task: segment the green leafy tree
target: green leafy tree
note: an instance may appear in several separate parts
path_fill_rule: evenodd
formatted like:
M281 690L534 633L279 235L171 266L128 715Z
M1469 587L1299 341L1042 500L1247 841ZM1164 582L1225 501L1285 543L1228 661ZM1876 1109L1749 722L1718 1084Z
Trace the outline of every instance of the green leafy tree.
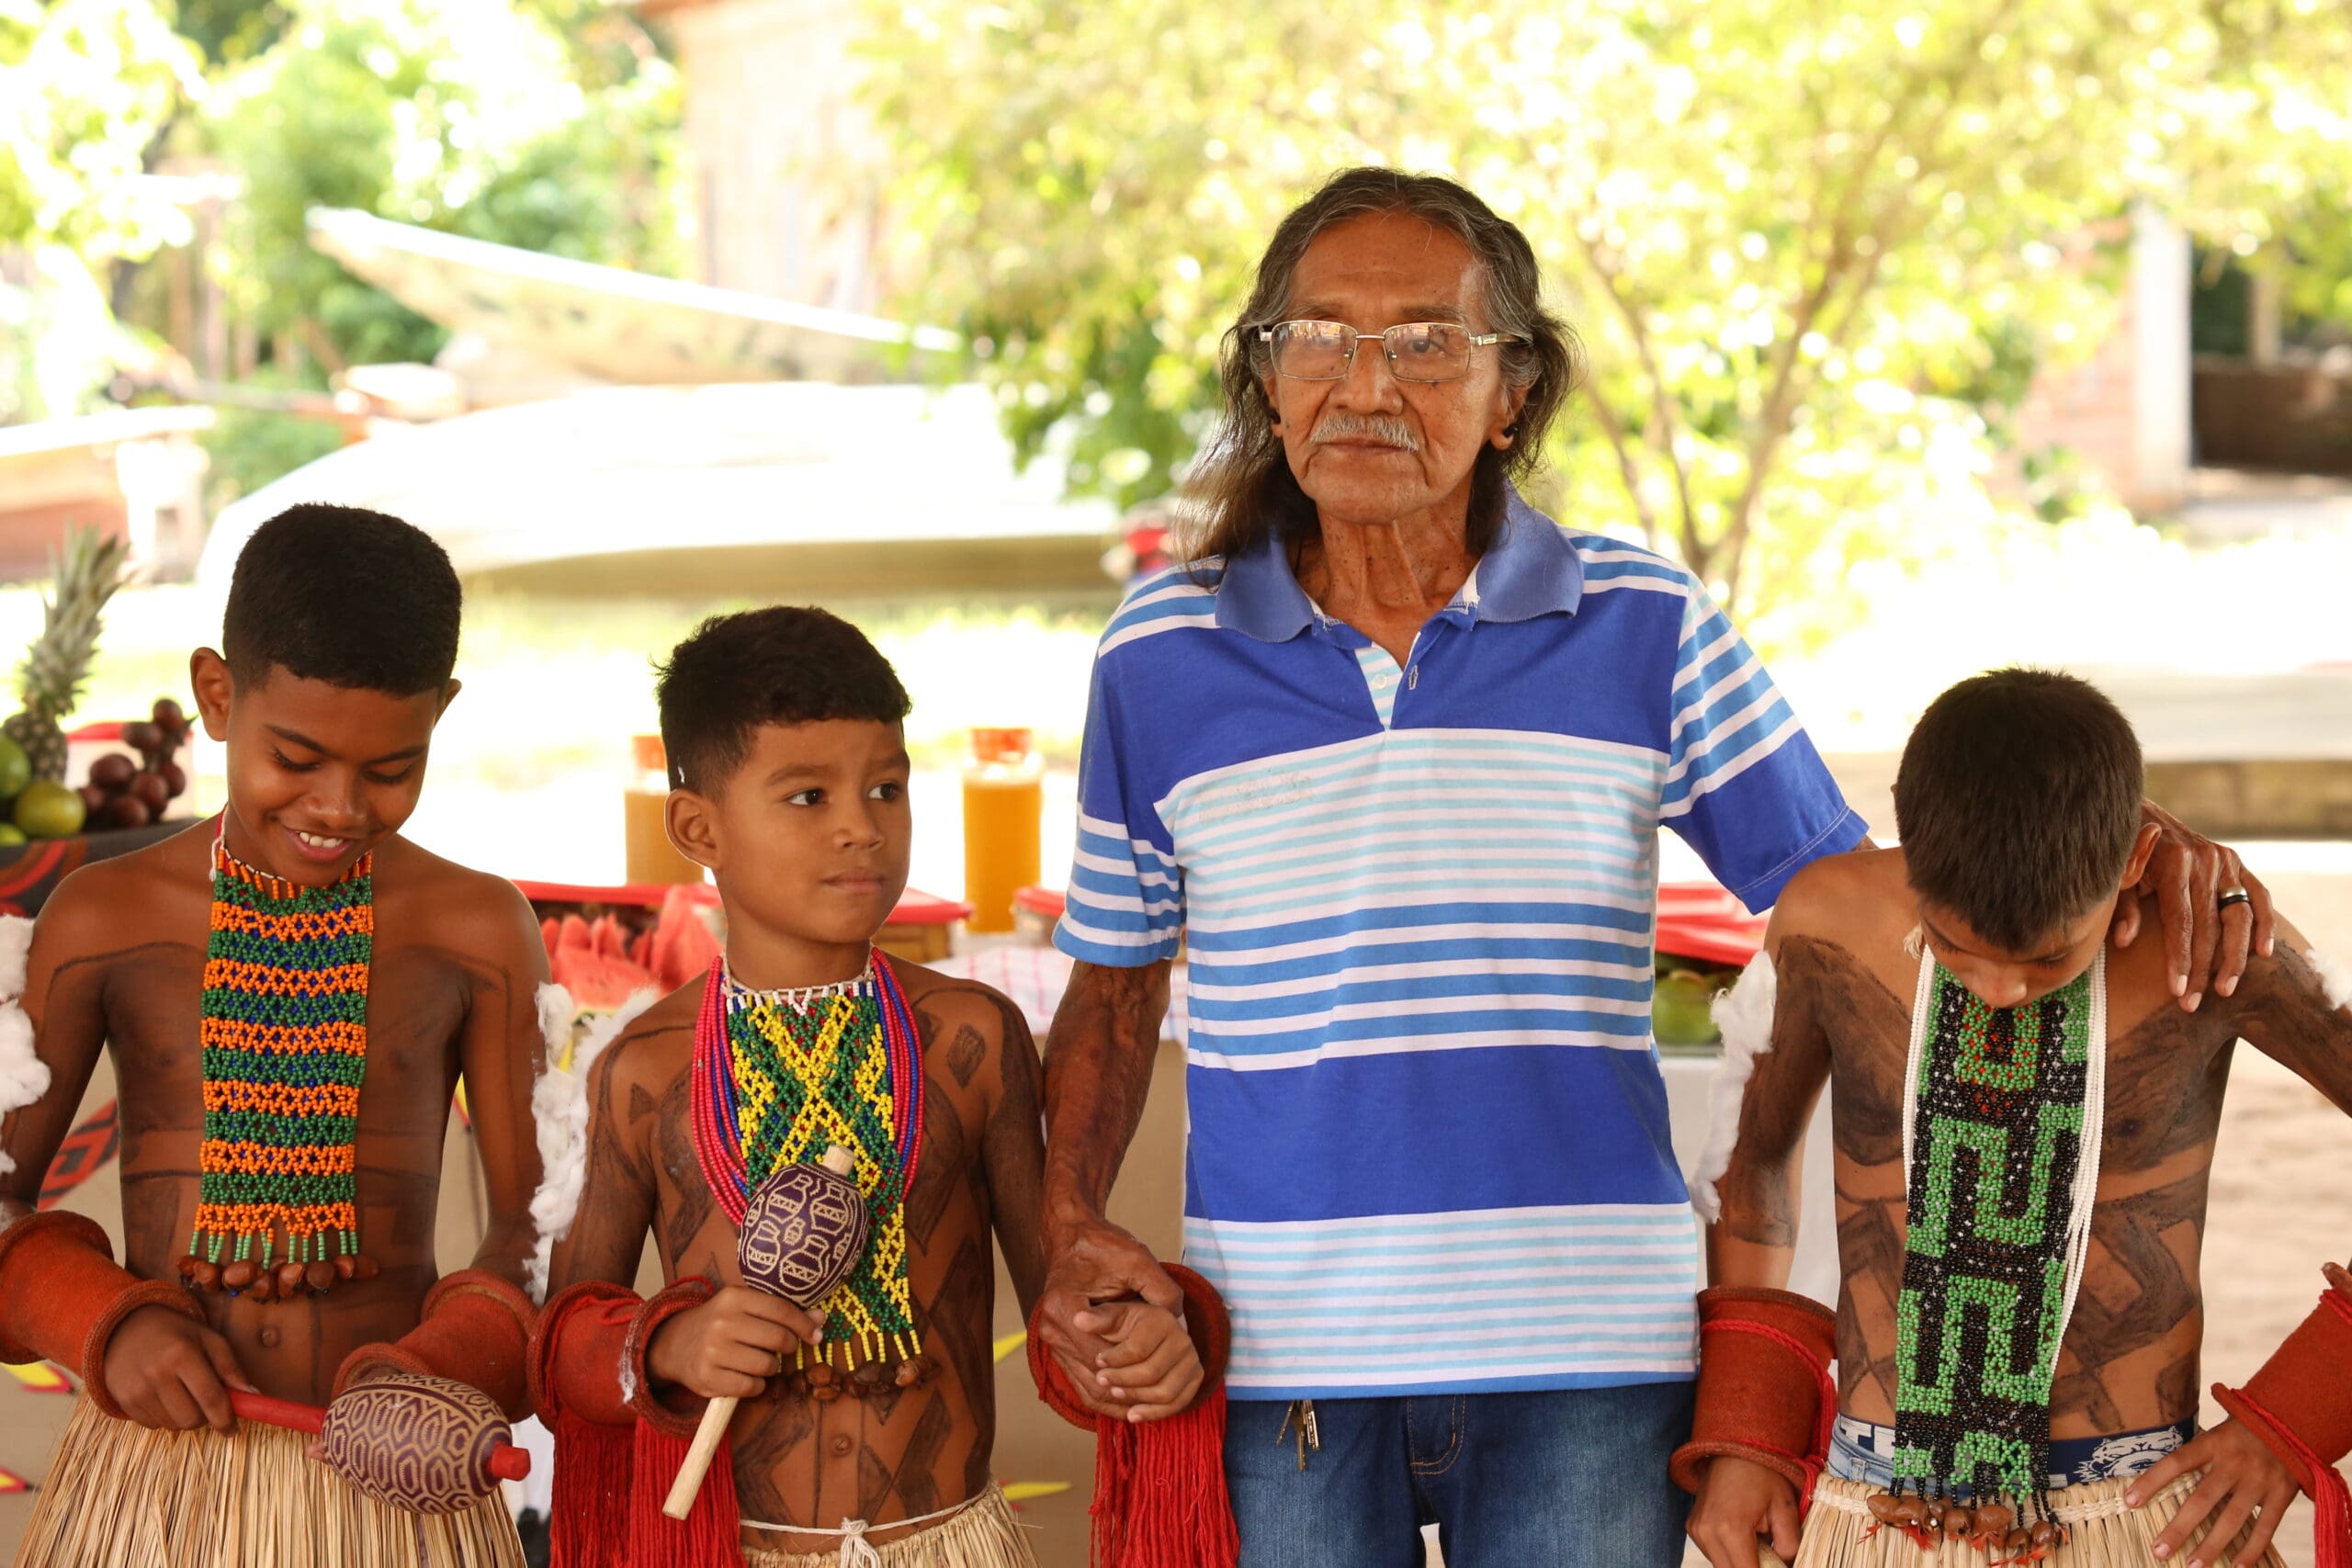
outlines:
M294 333L321 357L349 362L431 356L442 333L310 246L304 215L314 206L339 207L579 258L665 267L672 256L675 74L657 55L592 91L576 80L574 52L534 9L478 0L294 0L279 39L228 75L209 114L208 144L243 174L248 188L235 213L238 305L267 333Z
M1527 230L1592 354L1593 383L1555 451L1552 484L1577 518L1670 547L1733 600L1802 593L1976 494L1988 429L2039 363L2093 346L2110 314L2116 218L2142 192L2180 190L2167 162L2189 107L2216 118L2201 133L2269 144L2286 131L2216 85L2245 74L2243 18L2186 0L1933 0L1888 8L1787 0L1619 0L1442 11L1396 0L1269 0L1243 8L1170 0L1001 0L989 6L876 0L875 110L901 138L900 214L911 251L931 258L910 304L967 331L1024 451L1071 430L1074 481L1132 501L1166 489L1213 418L1216 341L1279 215L1334 167L1363 162L1455 173ZM2265 61L2293 61L2294 39L2333 25L2317 9L2282 0Z
M123 341L109 313L101 279L116 259L142 257L185 235L185 220L142 180L145 154L156 133L187 97L202 90L196 55L147 0L0 0L0 423L78 412L106 379Z

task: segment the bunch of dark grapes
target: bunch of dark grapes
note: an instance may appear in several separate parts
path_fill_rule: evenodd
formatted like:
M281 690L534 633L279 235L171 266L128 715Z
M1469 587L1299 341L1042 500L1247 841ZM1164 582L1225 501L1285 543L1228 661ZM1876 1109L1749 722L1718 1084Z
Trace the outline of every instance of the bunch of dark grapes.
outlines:
M141 828L163 818L172 801L187 792L187 773L174 760L190 734L189 720L179 704L167 696L154 703L151 720L124 725L120 741L140 755L141 762L116 751L95 760L81 791L92 829Z

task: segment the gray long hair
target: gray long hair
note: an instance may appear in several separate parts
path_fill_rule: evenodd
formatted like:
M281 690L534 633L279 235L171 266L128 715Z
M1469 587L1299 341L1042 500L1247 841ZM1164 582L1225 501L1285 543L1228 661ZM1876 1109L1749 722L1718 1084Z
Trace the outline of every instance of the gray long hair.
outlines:
M1226 417L1212 437L1188 486L1195 523L1185 552L1193 558L1246 554L1273 534L1285 538L1313 537L1318 529L1315 507L1293 475L1264 384L1272 365L1256 331L1279 320L1288 299L1296 266L1315 239L1332 226L1363 216L1395 213L1411 216L1460 238L1482 265L1488 330L1519 334L1527 341L1499 344L1505 384L1526 391L1510 449L1482 448L1475 465L1466 543L1475 556L1490 547L1504 512L1506 481L1521 478L1538 465L1548 429L1577 382L1583 353L1572 330L1541 303L1541 271L1525 235L1464 186L1444 177L1363 165L1338 172L1281 222L1259 265L1253 293L1222 339L1219 363Z

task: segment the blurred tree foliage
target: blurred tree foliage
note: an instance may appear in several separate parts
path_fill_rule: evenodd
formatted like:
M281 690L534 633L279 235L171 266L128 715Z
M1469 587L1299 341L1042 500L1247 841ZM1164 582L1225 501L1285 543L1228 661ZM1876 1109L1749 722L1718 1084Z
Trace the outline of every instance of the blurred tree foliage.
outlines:
M0 0L0 423L75 412L109 378L113 359L127 345L108 310L103 280L113 265L141 259L187 235L187 220L142 178L147 152L180 102L201 84L198 56L149 0Z
M432 356L442 333L309 246L304 214L314 206L337 207L570 257L674 275L684 246L678 73L625 7L585 0L0 0L0 423L95 407L118 367L156 360L163 348L147 316L161 314L161 290L130 287L136 269L165 246L187 243L192 226L154 168L215 168L243 188L207 261L243 336L259 344L255 378L264 388L318 388L343 365ZM274 415L225 418L210 437L219 470L240 488L274 477L332 442Z
M584 36L575 44L560 27L590 30L598 20L587 6L505 4L491 0L288 0L275 41L224 73L204 111L200 142L243 175L246 196L234 209L228 276L240 310L267 335L292 333L319 354L349 363L431 357L442 333L310 246L303 216L312 206L341 208L580 259L671 273L677 264L676 140L679 106L675 71L649 48L622 71Z
M1400 0L1261 0L1246 7L1172 0L871 0L876 116L901 139L900 229L931 260L915 310L966 331L1024 450L1071 437L1075 482L1132 501L1167 489L1215 417L1216 347L1278 217L1334 167L1364 162L1455 174L1527 231L1592 355L1593 379L1555 449L1546 501L1572 493L1574 516L1672 549L1736 603L1835 590L1847 564L1980 502L1987 443L2040 363L2091 349L2107 325L2132 203L2145 197L2211 231L2278 211L2315 157L2346 173L2340 0L1929 0L1877 7L1801 0L1581 0L1570 6L1430 7Z

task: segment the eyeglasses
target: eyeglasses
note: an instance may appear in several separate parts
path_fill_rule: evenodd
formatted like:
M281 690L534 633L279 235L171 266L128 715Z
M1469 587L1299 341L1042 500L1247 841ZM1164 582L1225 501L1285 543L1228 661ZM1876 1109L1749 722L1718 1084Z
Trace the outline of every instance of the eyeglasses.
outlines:
M1461 324L1426 321L1397 324L1379 333L1362 333L1350 324L1327 320L1290 320L1259 329L1260 342L1271 344L1272 363L1276 373L1290 379L1335 380L1348 377L1359 341L1374 340L1381 342L1391 374L1399 381L1440 383L1460 378L1467 373L1473 349L1498 343L1528 341L1522 333L1474 333Z

